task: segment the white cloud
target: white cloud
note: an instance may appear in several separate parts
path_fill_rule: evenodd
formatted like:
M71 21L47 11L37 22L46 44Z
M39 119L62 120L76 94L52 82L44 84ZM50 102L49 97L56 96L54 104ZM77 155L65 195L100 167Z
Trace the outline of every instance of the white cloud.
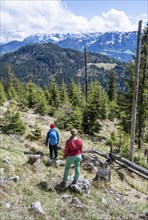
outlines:
M67 33L94 32L117 31L130 31L137 30L137 23L133 24L124 12L113 9L107 12L103 12L101 17L95 16L89 20L86 18L81 16L77 16L69 10L65 4L59 0L45 1L37 1L33 0L27 1L22 0L18 1L6 1L1 1L1 28L0 32L1 36L1 42L6 42L17 39L17 40L21 40L28 36L32 34L39 33L43 33L47 34L54 33Z

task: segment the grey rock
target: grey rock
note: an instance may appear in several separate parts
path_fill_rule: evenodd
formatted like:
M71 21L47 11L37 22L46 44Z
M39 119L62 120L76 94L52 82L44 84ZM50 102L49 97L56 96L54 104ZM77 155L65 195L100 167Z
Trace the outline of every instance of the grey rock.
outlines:
M6 163L11 166L13 165L12 161L7 157L2 160L2 161Z
M0 186L3 185L4 181L5 183L6 178L6 174L4 172L4 168L0 168Z
M15 181L13 182L18 182L20 179L20 177L16 175L13 176L8 179L11 180Z
M11 204L9 203L5 203L5 207L8 209L10 209L11 208Z
M95 180L98 181L96 180L100 181L98 180L110 181L111 177L110 178L111 174L111 170L107 168L103 168L101 169L96 172L96 176L94 180L95 182Z
M62 198L64 199L71 198L71 196L67 194L63 194Z
M31 210L40 214L44 215L44 212L42 206L41 208L41 204L38 200L37 202L31 204Z
M80 200L76 197L74 197L72 201L73 202L76 204L82 204Z
M65 164L66 163L62 160L56 160L56 164L59 166L64 166Z
M102 198L101 201L102 204L106 205L107 203L106 199L104 198Z

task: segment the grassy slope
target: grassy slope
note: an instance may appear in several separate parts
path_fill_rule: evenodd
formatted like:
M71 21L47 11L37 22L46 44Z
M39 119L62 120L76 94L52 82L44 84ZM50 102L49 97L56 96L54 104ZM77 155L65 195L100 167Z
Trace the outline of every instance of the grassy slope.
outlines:
M58 193L54 188L56 184L62 180L64 167L46 167L41 160L41 168L39 176L36 171L36 167L27 164L28 156L23 152L30 152L31 148L34 147L48 156L48 149L44 146L43 141L40 142L30 142L23 137L20 137L20 140L12 139L10 136L2 135L2 142L0 148L0 168L4 168L7 175L7 179L13 175L17 175L21 178L16 184L12 181L6 181L2 187L0 187L0 220L11 220L9 219L19 220L42 219L38 216L34 216L29 210L30 204L36 201L40 201L45 213L45 219L52 220L76 220L74 219L80 220L84 219L95 220L126 219L139 219L142 214L146 211L146 181L136 175L119 168L118 166L112 165L112 176L111 183L107 185L101 185L96 188L92 185L89 198L86 196L73 193L69 191ZM36 120L42 129L43 140L49 128L49 124L54 121L54 118L47 117L42 117L29 112L27 113L23 113L23 117L28 124L33 125ZM98 141L93 141L87 137L83 137L84 145L84 149L94 148L103 152L108 150L104 144ZM77 208L72 205L72 198L78 197L83 204L83 208ZM60 129L61 146L64 146L65 141L69 136L69 132L61 131ZM95 177L95 172L89 173L81 168L81 175L91 180ZM2 161L6 156L10 158L14 165L11 167ZM62 197L66 193L72 197L68 199L63 199ZM123 200L118 200L119 193L123 193ZM11 207L6 209L6 203L10 203ZM59 151L59 158L62 158L62 151ZM106 200L106 204L101 203L103 198ZM73 169L71 169L71 174L73 173ZM111 192L115 190L116 194Z

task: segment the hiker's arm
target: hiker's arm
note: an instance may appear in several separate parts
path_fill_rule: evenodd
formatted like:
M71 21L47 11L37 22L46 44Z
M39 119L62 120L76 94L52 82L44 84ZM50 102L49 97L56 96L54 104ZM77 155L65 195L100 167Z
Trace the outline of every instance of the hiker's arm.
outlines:
M49 131L46 136L46 140L45 145L47 146L48 145L49 137Z
M83 143L81 143L80 148L81 153L82 155L83 147Z
M57 132L58 143L59 145L59 133Z
M63 157L65 160L68 154L68 144L67 141L64 149L64 155Z

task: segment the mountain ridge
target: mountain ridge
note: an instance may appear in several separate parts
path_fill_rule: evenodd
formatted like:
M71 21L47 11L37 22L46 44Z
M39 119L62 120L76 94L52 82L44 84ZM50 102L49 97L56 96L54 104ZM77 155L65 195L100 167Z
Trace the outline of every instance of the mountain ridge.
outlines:
M84 47L86 47L87 51L90 52L100 53L123 61L128 62L133 59L133 55L135 54L136 50L137 32L135 31L133 32L120 32L92 33L87 34L83 33L79 34L48 34L50 35L44 34L38 34L27 37L22 41L12 41L8 43L0 45L0 51L1 55L5 54L6 53L12 52L19 48L28 44L43 43L48 43L50 42L55 44L63 48L69 48L74 49L79 51L83 51Z
M84 85L84 54L81 52L72 49L68 49L62 48L52 43L48 43L46 44L39 44L27 45L21 48L14 52L3 55L0 59L0 78L2 78L6 75L7 71L6 66L11 66L12 70L20 80L25 82L31 79L35 83L43 87L49 86L52 77L54 76L57 82L60 83L63 79L68 86L72 78ZM108 58L108 57L100 54L92 53L87 52L88 74L88 81L92 81L96 80L96 79L100 81L103 87L107 87L107 80L109 73L110 69L114 69L117 73L118 83L120 88L120 79L126 72L125 68L125 64L122 63L117 60ZM107 64L112 64L109 69L104 69L106 64L107 67ZM103 66L98 66L98 64L101 65Z

